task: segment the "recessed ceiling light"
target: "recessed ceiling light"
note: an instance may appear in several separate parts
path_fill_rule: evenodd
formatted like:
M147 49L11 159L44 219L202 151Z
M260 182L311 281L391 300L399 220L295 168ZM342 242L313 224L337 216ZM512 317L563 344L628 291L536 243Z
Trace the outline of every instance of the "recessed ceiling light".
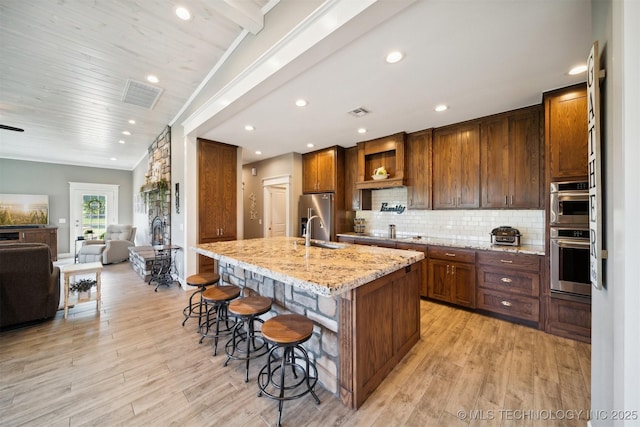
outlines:
M178 17L183 20L189 20L191 17L189 10L184 7L180 7L182 6L175 8L175 12Z
M398 51L391 51L386 57L386 62L392 64L396 63L402 60L404 56L402 52Z
M307 146L309 148L313 148L314 146L314 144L312 143L308 143Z
M247 125L243 128L247 131L253 131L255 129L254 126L250 125Z
M297 107L303 107L307 105L308 104L306 100L302 99L297 99L295 103Z
M159 81L158 77L154 75L148 75L146 80L152 83L158 83Z
M136 122L135 120L131 119L127 122L130 124L135 124Z
M125 144L125 142L126 141L122 140L117 141L121 144Z
M262 153L262 152L258 150L256 151L255 152L256 155L261 155Z
M442 104L435 107L435 111L440 112L442 112L448 109L447 105Z
M131 134L130 132L125 130L125 131L122 132L123 136L124 135L130 136Z
M578 65L580 66L576 66L570 70L568 74L571 75L575 75L580 74L586 71L587 71L587 65Z
M367 132L367 129L365 128L359 128L357 131L358 133L363 134Z
M114 157L111 157L110 159L111 161L115 161L118 159Z

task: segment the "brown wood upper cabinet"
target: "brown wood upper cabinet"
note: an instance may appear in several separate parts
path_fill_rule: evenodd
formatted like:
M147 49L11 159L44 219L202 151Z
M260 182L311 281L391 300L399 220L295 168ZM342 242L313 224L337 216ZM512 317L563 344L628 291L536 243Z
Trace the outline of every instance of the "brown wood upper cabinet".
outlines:
M433 167L432 171L433 189L433 209L470 208L479 208L479 171L480 149L479 145L480 131L480 126L478 122L471 122L436 129L433 133Z
M482 120L481 125L480 159L481 177L481 208L540 208L543 204L541 197L543 177L542 168L543 163L542 152L540 118L542 108L538 105L490 117Z
M356 184L356 189L374 189L398 187L406 185L405 170L405 151L406 133L402 132L396 134L368 141L358 143L358 176ZM375 170L383 165L389 175L388 179L376 181L372 177Z
M337 174L338 168L339 156L343 155L343 148L335 146L302 155L303 177L303 193L337 192L338 182Z
M357 180L358 172L358 147L356 146L345 149L345 170L344 175L345 197L345 206L347 210L371 210L372 206L372 197L370 189L364 189L360 190L356 189L355 184Z
M236 200L237 186L237 147L198 138L198 243L209 243L219 241L235 240L237 235L237 204ZM199 255L199 272L213 271L213 259Z
M588 143L587 96L585 84L580 84L544 94L545 118L545 141L548 148L549 158L549 175L551 181L560 181L570 179L584 179L588 173L587 167Z
M431 181L432 177L431 173L432 157L432 139L433 129L429 129L413 133L407 135L406 152L406 165L408 209L431 209Z

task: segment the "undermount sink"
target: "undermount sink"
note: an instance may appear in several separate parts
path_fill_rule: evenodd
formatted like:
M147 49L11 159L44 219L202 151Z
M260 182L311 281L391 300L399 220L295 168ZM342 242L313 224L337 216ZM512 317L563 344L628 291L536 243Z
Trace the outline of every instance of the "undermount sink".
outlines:
M329 249L344 249L345 247L346 246L338 243L323 241L311 241L310 244L312 246Z

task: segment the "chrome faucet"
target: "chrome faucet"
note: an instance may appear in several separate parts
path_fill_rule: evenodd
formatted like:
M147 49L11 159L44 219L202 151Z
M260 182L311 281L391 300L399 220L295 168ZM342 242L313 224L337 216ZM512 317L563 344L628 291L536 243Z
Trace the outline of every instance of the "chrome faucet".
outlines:
M311 223L313 219L319 218L319 216L318 215L314 215L310 217L309 217L306 224L305 244L306 247L309 247L311 244L310 240L311 232Z

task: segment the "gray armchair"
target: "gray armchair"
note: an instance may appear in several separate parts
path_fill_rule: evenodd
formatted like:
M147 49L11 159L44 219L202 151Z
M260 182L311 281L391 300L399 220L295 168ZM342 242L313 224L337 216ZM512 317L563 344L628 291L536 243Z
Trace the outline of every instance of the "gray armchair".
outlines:
M84 242L78 253L78 262L82 263L95 262L100 262L103 264L110 264L124 261L128 259L128 247L136 245L134 244L136 229L130 225L108 224L103 240L88 240Z

